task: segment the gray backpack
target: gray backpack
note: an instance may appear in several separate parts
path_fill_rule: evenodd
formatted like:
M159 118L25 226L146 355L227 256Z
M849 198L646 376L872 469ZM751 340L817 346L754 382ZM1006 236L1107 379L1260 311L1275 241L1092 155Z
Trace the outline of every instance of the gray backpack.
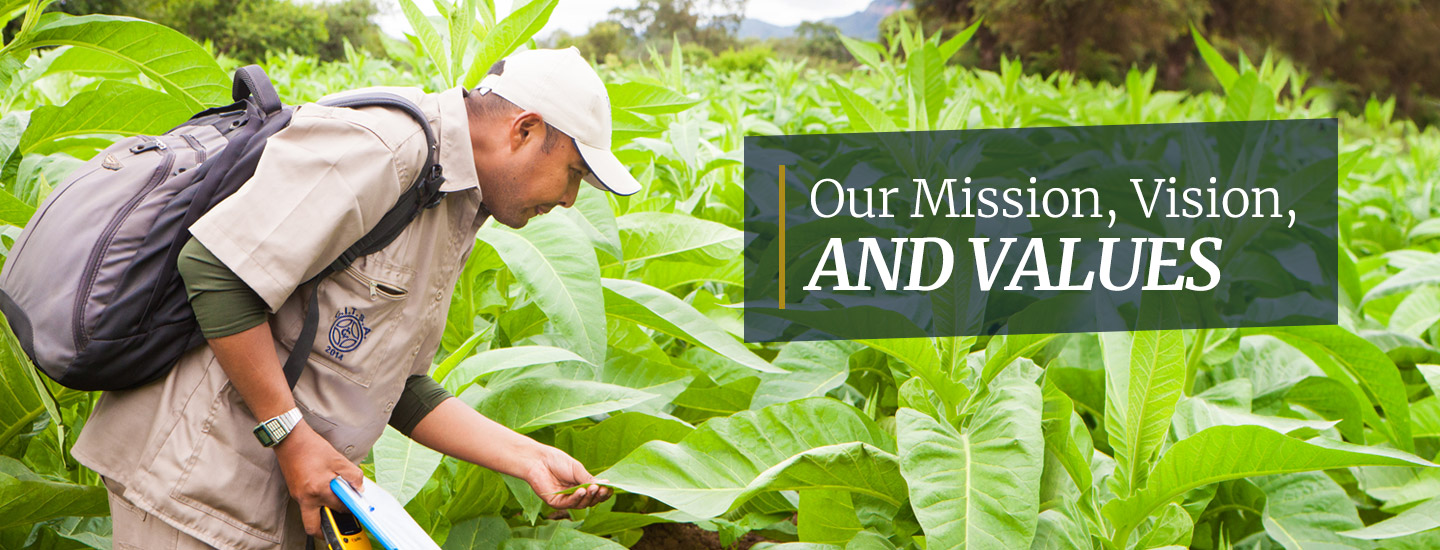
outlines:
M110 390L134 387L160 378L173 367L184 352L204 342L175 265L181 248L189 239L189 226L252 177L268 138L288 125L294 108L283 105L262 69L254 65L237 70L233 91L234 104L201 111L186 122L160 136L137 136L120 140L77 169L46 198L11 249L0 274L0 308L29 358L46 374L64 386L81 390ZM291 388L296 383L312 347L319 319L316 295L320 280L343 270L358 257L383 249L424 209L435 206L444 195L438 190L443 181L434 133L422 112L412 102L392 94L377 93L351 96L324 104L341 107L388 106L409 113L423 129L429 147L424 171L374 228L307 284L310 288L304 325L284 369Z

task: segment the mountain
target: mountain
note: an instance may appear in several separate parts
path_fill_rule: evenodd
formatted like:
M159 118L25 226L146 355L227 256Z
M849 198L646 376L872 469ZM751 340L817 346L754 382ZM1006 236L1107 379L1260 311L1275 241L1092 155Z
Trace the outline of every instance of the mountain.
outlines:
M845 16L828 18L819 21L838 27L841 33L847 36L869 40L878 40L880 22L891 13L910 6L907 0L873 0L864 10ZM738 38L755 38L759 39L782 38L793 35L796 26L782 26L747 17L743 19L737 33Z
M780 26L763 21L746 17L742 20L737 32L737 37L742 38L752 38L763 39L782 38L790 36L794 33L795 27Z

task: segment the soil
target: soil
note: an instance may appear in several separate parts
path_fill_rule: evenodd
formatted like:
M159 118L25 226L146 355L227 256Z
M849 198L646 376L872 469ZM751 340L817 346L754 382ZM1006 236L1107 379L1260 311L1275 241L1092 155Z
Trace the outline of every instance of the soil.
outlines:
M658 523L644 527L644 535L630 550L749 550L754 544L767 540L755 533L749 533L729 547L722 546L717 534L687 523Z

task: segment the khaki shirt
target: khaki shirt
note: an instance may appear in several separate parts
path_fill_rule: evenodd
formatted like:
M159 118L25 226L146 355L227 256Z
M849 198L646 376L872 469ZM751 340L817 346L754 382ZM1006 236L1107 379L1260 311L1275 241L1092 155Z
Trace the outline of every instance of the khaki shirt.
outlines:
M428 95L412 89L384 88L415 101L427 115L437 135L448 195L436 208L424 211L388 248L355 261L351 268L319 283L320 324L308 364L293 392L306 421L350 460L360 462L380 436L409 375L427 373L441 337L452 290L483 220L461 88ZM193 225L192 234L258 293L271 309L276 352L282 364L301 329L309 289L296 290L378 222L423 166L426 143L420 128L405 112L384 108L345 109L308 104L298 108L290 125L269 140L252 179ZM165 378L136 389L104 393L72 451L78 461L125 487L123 498L200 540L217 548L264 549L303 544L303 527L272 450L262 447L250 431L259 423L230 384L208 345L189 351Z

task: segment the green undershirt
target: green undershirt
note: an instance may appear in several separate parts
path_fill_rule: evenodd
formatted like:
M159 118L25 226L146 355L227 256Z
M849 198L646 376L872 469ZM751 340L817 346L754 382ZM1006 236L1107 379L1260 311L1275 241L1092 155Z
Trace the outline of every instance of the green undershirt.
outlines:
M192 237L183 248L177 262L178 269L185 283L187 294L204 337L210 339L233 335L260 325L266 321L268 315L266 303L231 270L197 240ZM408 436L419 422L451 394L429 375L412 375L406 381L404 390L389 420L391 426Z

